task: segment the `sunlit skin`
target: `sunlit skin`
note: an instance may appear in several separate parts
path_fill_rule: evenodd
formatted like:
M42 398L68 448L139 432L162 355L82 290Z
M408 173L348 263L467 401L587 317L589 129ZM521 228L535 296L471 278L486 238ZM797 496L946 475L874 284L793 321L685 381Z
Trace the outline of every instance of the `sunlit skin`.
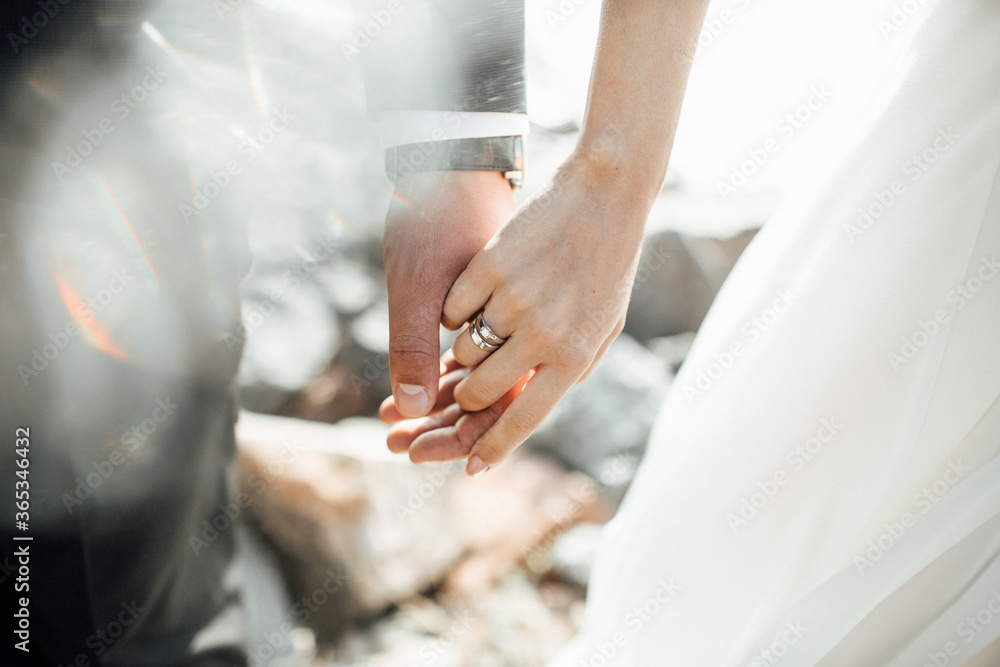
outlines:
M663 183L695 45L707 7L707 0L605 0L584 123L575 151L562 165L551 183L523 205L472 259L451 288L444 304L442 322L447 328L457 329L484 307L488 324L508 342L490 355L476 347L467 333L459 336L453 348L454 359L448 363L430 421L396 425L389 434L393 451L409 450L412 460L442 460L469 457L467 472L474 474L503 460L532 433L570 387L584 377L622 328L647 214ZM398 410L387 401L380 414L387 421L428 414L429 404L418 415L409 409ZM451 370L459 365L473 368L464 377ZM441 252L429 247L427 258ZM401 396L394 383L397 406Z

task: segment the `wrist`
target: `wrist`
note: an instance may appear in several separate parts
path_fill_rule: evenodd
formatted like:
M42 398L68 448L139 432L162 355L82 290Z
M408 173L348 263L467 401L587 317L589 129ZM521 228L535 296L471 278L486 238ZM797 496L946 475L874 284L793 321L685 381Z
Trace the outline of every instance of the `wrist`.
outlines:
M621 225L628 227L637 227L640 231L644 229L647 216L662 186L662 177L649 174L649 166L640 160L630 158L625 151L617 152L610 149L597 150L575 150L560 167L560 176L578 184L583 191L600 201L602 207L620 217Z
M475 237L478 245L473 253L481 248L513 211L515 206L514 192L502 173L489 171L420 171L396 181L394 195L400 205L390 205L386 220L386 229L413 229L437 239L441 234L450 235L455 239ZM401 232L408 236L411 231Z
M621 127L611 125L598 132L583 131L575 149L563 165L563 169L575 178L600 190L613 200L647 212L661 190L666 168L666 157L657 155L647 146L636 146Z

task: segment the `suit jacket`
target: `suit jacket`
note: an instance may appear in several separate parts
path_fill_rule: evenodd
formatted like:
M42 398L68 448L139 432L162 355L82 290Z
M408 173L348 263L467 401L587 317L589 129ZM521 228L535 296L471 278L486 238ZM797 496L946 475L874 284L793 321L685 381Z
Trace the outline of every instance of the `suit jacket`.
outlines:
M359 12L359 24L355 35L364 74L369 114L376 116L382 111L415 110L526 113L524 62L524 0L356 0L355 5Z

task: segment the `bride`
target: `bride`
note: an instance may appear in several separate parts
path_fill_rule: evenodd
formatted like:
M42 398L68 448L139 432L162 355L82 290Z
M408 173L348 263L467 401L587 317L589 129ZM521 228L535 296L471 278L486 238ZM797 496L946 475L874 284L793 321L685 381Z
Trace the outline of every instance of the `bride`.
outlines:
M928 1L926 21L870 122L848 141L853 148L828 183L784 207L754 240L723 286L661 410L643 464L617 516L607 527L591 580L585 628L555 663L558 667L643 666L992 666L1000 663L1000 152L1000 5L992 0ZM443 324L454 329L471 320L446 361L436 413L422 420L397 424L389 445L417 461L466 458L469 474L482 474L525 440L569 387L583 378L621 329L646 217L663 179L706 0L605 1L587 108L579 145L549 185L520 208L458 278L445 302ZM750 340L740 326L768 309L783 295L793 295L772 326ZM737 346L740 351L710 386L693 392L697 374ZM391 421L401 416L388 404L382 414Z

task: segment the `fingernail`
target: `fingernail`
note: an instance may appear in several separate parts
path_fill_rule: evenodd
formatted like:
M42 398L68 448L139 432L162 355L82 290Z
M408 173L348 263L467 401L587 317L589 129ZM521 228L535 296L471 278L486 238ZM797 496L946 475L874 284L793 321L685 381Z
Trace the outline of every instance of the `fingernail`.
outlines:
M427 392L425 388L419 385L405 384L398 384L395 398L397 407L402 414L408 417L413 418L423 416L426 412L429 405L429 400Z
M474 478L478 477L488 471L490 466L483 461L478 455L472 455L468 461L466 469L466 474Z

